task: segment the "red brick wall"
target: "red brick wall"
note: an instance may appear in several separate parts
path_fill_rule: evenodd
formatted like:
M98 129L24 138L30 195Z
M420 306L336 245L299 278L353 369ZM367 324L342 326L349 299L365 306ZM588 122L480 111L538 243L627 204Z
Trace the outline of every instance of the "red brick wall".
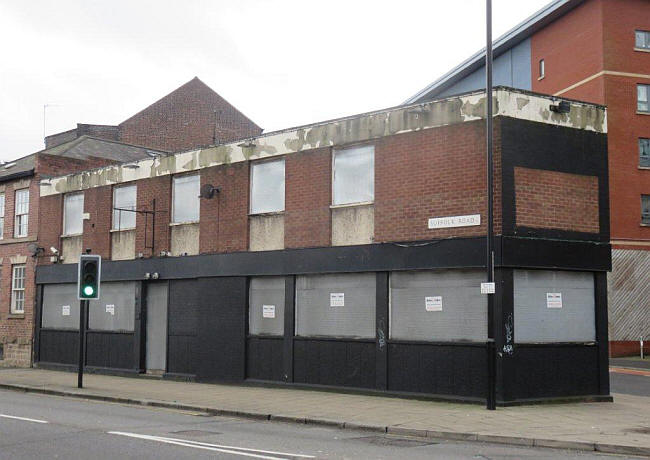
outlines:
M153 205L152 200L156 199L155 232L155 242L153 255L157 255L162 251L170 251L170 230L169 225L171 217L171 176L162 176L138 181L137 182L137 210L153 210ZM136 217L136 231L135 254L142 253L146 256L152 255L152 249L144 247L152 245L152 239L153 219L151 215L145 214L138 214Z
M40 197L39 233L39 245L45 249L45 253L48 257L44 257L39 260L39 264L49 264L50 247L54 247L61 251L61 244L60 237L63 232L62 224L63 206L63 194Z
M486 220L485 135L484 122L478 121L383 138L377 142L375 149L375 241L379 242L442 238L452 236L471 236L484 235L486 231ZM428 218L481 213L481 226L428 230ZM495 138L495 202L495 233L500 234L500 165L499 138L498 129Z
M515 167L516 225L525 227L555 229L581 232L598 233L600 229L599 222L598 182L597 176L589 176L527 168Z
M192 80L119 125L120 141L167 151L180 151L253 136L261 133L261 129L225 100L197 78ZM216 141L215 138L215 122L216 124Z
M329 207L331 203L331 148L321 148L286 156L285 171L286 184L285 189L285 248L291 248L329 246L331 242L331 216Z
M248 220L249 198L249 162L243 162L231 165L208 168L201 170L201 185L210 184L221 189L221 193L216 193L212 199L200 199L200 245L199 249L201 253L246 251L248 247Z
M106 259L110 259L111 253L111 236L110 231L112 224L112 186L106 186L88 189L84 191L84 212L89 213L90 219L84 221L83 226L83 245L82 250L91 249L91 253L99 255Z

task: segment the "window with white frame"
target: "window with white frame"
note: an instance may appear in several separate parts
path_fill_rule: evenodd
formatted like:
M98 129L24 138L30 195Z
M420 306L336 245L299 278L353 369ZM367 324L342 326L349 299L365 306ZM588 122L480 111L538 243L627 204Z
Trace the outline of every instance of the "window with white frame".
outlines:
M650 138L639 138L639 166L644 167L650 167Z
M268 161L253 163L251 169L251 197L250 210L251 214L278 212L284 211L285 203L285 160L283 158L279 160Z
M333 160L333 205L339 205L374 202L374 146L361 146L342 150L335 150Z
M645 50L650 50L650 31L637 30L635 33L635 48Z
M188 175L175 177L174 176L173 183L172 223L185 223L198 222L200 217L200 204L199 200L200 186L200 179L199 175Z
M641 223L644 225L650 225L650 195L641 195Z
M65 195L64 202L64 216L63 220L64 234L65 236L83 234L83 220L84 198L84 194L82 193Z
M5 205L5 194L1 192L0 197L0 239L3 239L4 231L4 227Z
M134 211L136 210L137 190L136 184L118 187L113 188L113 217L112 230L134 229L136 225L136 214Z
M26 237L28 233L29 202L29 189L21 189L15 191L15 218L14 237Z
M25 284L26 266L23 264L12 266L12 282L11 305L11 313L24 313L25 297Z
M643 112L650 113L650 106L649 102L650 98L650 85L638 84L637 87L637 112Z

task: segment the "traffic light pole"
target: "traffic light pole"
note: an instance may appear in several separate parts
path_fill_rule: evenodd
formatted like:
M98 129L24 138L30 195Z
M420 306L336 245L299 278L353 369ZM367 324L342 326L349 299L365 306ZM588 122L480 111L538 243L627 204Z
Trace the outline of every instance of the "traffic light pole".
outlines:
M79 321L79 346L78 369L78 388L83 388L83 372L85 357L85 342L87 317L89 300L80 300Z

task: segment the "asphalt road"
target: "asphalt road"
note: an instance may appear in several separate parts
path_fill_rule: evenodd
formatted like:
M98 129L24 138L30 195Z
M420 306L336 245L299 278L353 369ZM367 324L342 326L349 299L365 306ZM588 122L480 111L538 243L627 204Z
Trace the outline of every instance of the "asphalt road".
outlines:
M646 396L650 397L650 375L633 375L614 372L610 372L610 391L613 393L617 393L641 396Z
M69 399L53 396L0 391L0 459L60 458L69 459L200 459L205 458L238 459L246 458L307 460L312 458L399 459L580 459L613 458L602 454L574 452L556 449L525 448L479 443L463 443L447 441L423 441L415 438L393 437L372 433L313 426L209 416L202 414Z

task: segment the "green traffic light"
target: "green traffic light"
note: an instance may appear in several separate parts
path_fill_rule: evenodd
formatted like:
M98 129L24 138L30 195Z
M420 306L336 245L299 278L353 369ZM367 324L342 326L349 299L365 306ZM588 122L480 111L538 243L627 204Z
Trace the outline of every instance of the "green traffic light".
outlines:
M83 289L84 295L89 296L93 295L94 293L94 288L91 286L85 286Z

